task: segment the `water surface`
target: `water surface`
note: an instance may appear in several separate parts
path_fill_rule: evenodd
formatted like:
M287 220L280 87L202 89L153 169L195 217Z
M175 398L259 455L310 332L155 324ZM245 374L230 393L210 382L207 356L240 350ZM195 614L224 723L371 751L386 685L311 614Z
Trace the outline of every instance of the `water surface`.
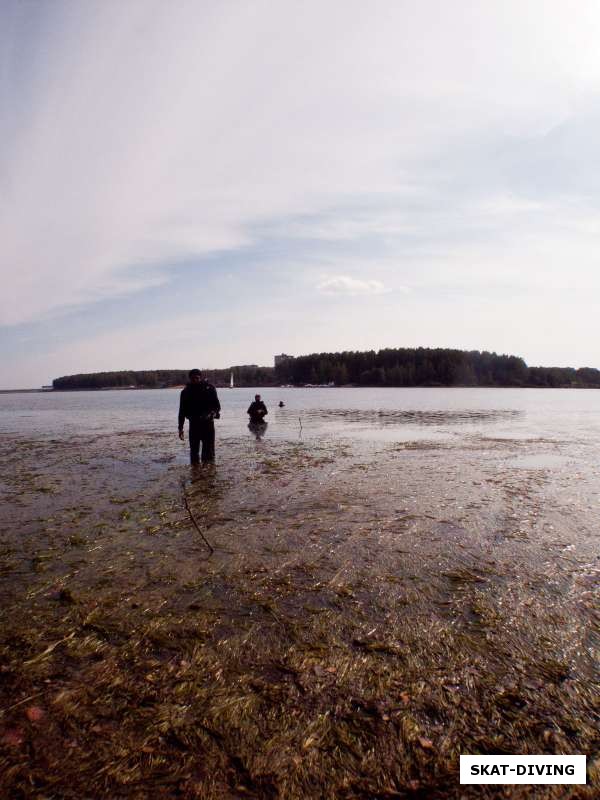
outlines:
M216 465L193 470L187 463L187 447L177 439L177 390L0 395L0 742L0 777L9 776L7 796L29 796L32 785L47 795L136 797L171 797L175 785L185 797L276 796L281 798L395 796L479 799L480 794L458 786L458 752L597 752L600 466L600 393L594 391L478 389L260 389L270 411L264 436L248 430L246 412L255 389L222 390ZM27 719L30 701L44 724Z
M295 439L301 431L303 437L334 435L389 442L417 439L447 439L473 434L494 438L530 439L537 438L586 442L600 446L600 392L589 390L450 388L278 388L248 389L219 389L223 415L217 425L218 434L228 436L247 435L247 408L257 391L261 394L269 409L267 437L278 439ZM158 390L97 391L8 394L0 395L0 433L19 433L56 437L61 435L176 429L179 392L173 389ZM277 408L281 399L285 408Z

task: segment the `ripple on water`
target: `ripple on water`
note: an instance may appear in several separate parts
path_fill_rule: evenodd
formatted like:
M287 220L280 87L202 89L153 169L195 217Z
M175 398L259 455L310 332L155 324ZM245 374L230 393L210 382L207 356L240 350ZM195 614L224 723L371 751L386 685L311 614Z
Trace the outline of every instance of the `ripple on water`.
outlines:
M511 459L507 462L507 466L528 469L553 469L563 467L574 463L572 458L554 453L535 453L519 456Z
M369 410L347 409L317 409L304 414L308 418L316 418L334 420L347 423L364 424L379 426L395 426L409 424L425 425L466 424L477 422L494 422L513 419L521 415L522 411L514 409L480 410L463 409L455 410Z

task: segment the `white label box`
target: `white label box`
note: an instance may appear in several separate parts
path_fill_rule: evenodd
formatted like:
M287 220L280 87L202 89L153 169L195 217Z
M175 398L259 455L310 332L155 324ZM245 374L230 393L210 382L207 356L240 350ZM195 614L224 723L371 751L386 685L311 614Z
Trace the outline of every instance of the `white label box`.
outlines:
M460 755L460 784L586 784L586 755Z

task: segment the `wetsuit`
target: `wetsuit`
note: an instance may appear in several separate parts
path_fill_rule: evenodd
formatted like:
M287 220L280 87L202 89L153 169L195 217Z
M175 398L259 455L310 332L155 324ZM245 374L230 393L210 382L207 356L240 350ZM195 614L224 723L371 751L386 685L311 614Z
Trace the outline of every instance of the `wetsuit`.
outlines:
M220 405L215 387L203 379L198 383L188 383L181 393L178 420L178 429L182 433L185 419L189 419L189 432L190 460L193 465L199 463L200 457L200 444L202 444L201 461L206 462L214 461L215 453L215 432L213 419L220 416Z
M263 401L258 401L254 400L248 408L247 412L250 416L250 424L258 424L264 422L264 417L268 412L266 407Z

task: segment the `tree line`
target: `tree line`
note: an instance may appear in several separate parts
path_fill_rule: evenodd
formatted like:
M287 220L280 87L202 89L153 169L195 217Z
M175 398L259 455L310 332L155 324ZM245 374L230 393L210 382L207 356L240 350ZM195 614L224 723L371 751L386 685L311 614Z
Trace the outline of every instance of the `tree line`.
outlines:
M529 367L521 357L487 352L421 348L397 348L363 352L355 351L311 354L283 360L276 368L244 365L215 370L203 370L204 377L217 386L228 386L233 372L235 386L252 387L288 384L295 385L340 385L405 387L416 386L440 386L538 387L555 388L561 387L600 388L600 370L593 368L549 367ZM64 376L53 380L53 388L59 390L122 388L163 388L185 384L188 379L188 370L154 370L150 371L112 371Z
M499 355L495 353L451 349L397 348L362 352L354 351L315 354L286 359L275 368L277 383L287 383L295 385L318 384L409 387L416 386L562 387L600 387L600 370L590 368L528 367L522 358L511 355Z
M63 376L53 380L53 390L69 390L123 388L166 388L186 384L188 380L188 370L172 370L120 371L98 372ZM230 376L233 371L235 386L258 386L273 385L275 381L273 368L254 365L243 365L217 370L203 370L204 377L216 386L225 386L230 384Z

